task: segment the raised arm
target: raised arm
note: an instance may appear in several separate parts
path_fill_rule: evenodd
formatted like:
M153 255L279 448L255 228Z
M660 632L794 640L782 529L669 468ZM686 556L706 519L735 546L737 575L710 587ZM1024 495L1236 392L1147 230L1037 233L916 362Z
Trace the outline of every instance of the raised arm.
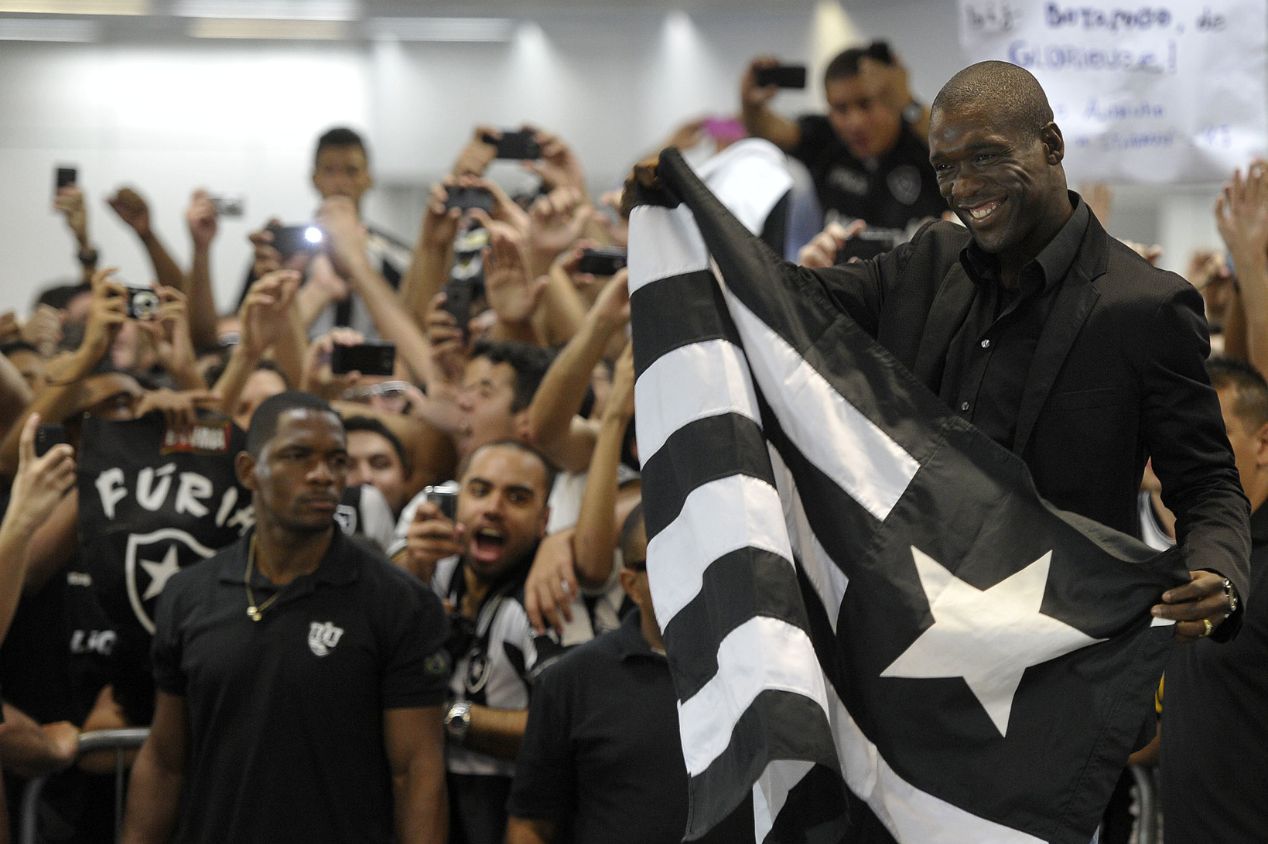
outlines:
M138 329L151 336L159 363L170 376L180 390L206 390L206 385L196 366L196 355L192 341L189 308L185 295L174 288L160 286L156 290L161 302L157 317L152 320L137 322Z
M17 422L33 399L32 389L16 366L5 355L0 355L0 434L7 433Z
M332 197L323 203L318 219L330 242L331 255L339 272L362 297L380 334L395 344L399 358L411 371L413 380L423 381L430 368L430 350L420 326L405 310L399 297L367 259L364 244L365 233L357 219L355 206L347 197Z
M106 201L123 222L131 228L139 238L149 257L158 283L184 291L186 282L185 275L158 237L152 225L150 209L145 199L132 188L126 187L120 189Z
M544 277L536 278L532 274L524 237L514 227L481 215L480 219L489 231L490 243L484 254L485 286L486 298L497 319L490 333L493 339L539 345L541 340L534 326L534 321L541 305L548 280Z
M81 282L88 283L97 267L99 256L89 237L88 219L84 196L81 189L76 184L59 188L54 201L54 208L62 214L75 241L77 260L81 268Z
M192 250L191 263L183 290L189 305L189 320L191 339L195 349L214 349L217 343L216 328L217 313L212 287L210 263L210 248L219 228L216 209L209 195L205 190L200 189L194 192L186 212L186 220L191 240Z
M618 506L618 471L622 447L627 429L634 413L633 345L628 343L617 363L611 392L605 406L589 467L579 515L573 537L574 558L577 577L583 587L595 588L605 583L610 576L620 521L615 513Z
M72 447L64 444L56 445L41 457L36 457L34 445L36 430L40 422L39 414L31 414L20 431L18 468L11 490L10 504L0 525L0 642L4 637L15 611L26 573L31 535L49 516L65 494L75 484L75 464Z
M26 411L27 415L36 413L48 423L60 423L73 408L78 394L78 382L90 374L107 353L118 329L127 320L124 287L111 279L115 268L106 268L94 274L92 298L83 341L75 351L48 363L46 386L38 393ZM17 469L20 423L11 427L0 445L0 475L10 475Z
M221 413L232 416L242 392L251 374L281 333L287 329L287 314L292 304L300 281L298 272L291 270L274 270L253 284L239 311L241 331L240 342L235 346L223 373L212 389L219 397Z
M1231 255L1240 290L1241 312L1244 316L1246 357L1261 372L1268 372L1268 165L1261 161L1255 161L1244 178L1239 169L1218 198L1215 211L1217 225Z
M761 68L778 66L779 60L767 55L753 60L746 69L741 81L741 113L744 124L752 135L768 140L785 151L795 148L801 141L801 130L796 123L774 112L770 107L770 103L779 90L774 86L758 86L755 72Z
M447 178L444 182L433 185L431 190L415 244L410 265L401 284L401 298L407 311L421 326L429 302L444 287L452 260L451 249L462 213L459 208L447 208L448 188L457 184L453 178Z
M594 428L574 422L585 396L594 367L602 358L610 338L623 328L629 318L628 277L623 270L615 276L600 296L577 333L550 366L529 408L529 437L564 469L579 472L588 466L594 439Z

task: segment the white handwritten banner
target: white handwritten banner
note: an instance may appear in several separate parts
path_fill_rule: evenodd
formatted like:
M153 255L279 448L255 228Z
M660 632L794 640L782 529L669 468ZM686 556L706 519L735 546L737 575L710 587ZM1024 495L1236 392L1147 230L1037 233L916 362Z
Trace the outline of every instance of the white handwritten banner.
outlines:
M1031 70L1046 90L1067 144L1066 166L1073 180L1154 183L1221 181L1268 147L1268 60L1268 21L1265 0L1171 0L1167 2L1092 0L959 0L960 38L968 62L1001 59Z

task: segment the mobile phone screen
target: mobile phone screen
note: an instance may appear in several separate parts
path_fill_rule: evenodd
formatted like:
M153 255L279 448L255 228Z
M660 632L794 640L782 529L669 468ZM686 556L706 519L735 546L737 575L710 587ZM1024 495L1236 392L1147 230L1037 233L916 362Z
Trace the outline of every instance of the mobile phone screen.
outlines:
M788 89L802 89L806 88L807 70L805 65L778 65L776 66L757 69L755 75L756 84L763 87L772 86Z
M59 166L55 168L55 193L63 187L73 186L77 184L77 167Z

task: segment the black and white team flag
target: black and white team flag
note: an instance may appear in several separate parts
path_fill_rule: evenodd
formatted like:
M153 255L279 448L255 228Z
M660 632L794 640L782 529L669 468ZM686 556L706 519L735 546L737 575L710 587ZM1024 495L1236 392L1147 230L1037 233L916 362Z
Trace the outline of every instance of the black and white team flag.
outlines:
M227 421L199 423L188 437L177 437L166 430L162 416L156 413L131 421L84 420L78 459L79 527L81 550L104 610L121 630L138 633L147 645L154 630L155 605L168 580L181 569L204 560L235 541L254 524L251 495L236 479L233 459L245 446L245 434Z
M697 838L730 812L752 787L758 840L786 842L893 839L905 842L1067 842L1087 844L1148 713L1172 631L1152 624L1147 610L1167 587L1187 579L1176 551L1159 555L1134 540L1077 516L1057 511L1039 498L1023 462L957 417L835 306L812 276L785 265L753 235L789 185L780 154L762 141L737 144L693 173L674 149L662 154L659 174L675 207L641 205L632 213L629 248L637 414L652 591L679 697L680 726L691 794L687 839Z

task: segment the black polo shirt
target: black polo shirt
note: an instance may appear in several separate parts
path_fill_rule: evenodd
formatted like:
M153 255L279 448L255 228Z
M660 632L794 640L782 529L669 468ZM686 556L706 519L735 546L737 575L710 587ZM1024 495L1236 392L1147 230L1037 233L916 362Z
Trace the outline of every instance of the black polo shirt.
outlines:
M388 563L381 555L334 529L329 549L316 571L290 582L257 623L248 618L244 576L250 534L209 560L172 576L159 601L153 652L156 685L164 692L184 697L188 711L189 743L177 841L303 841L308 842L391 841L394 817L390 774L383 739L384 709L438 706L444 701L449 662L443 648L448 626L440 602L422 583ZM276 590L257 571L252 587L260 603Z
M966 317L949 345L939 394L946 403L1006 449L1013 446L1018 415L1033 356L1058 290L1073 264L1089 224L1090 214L1085 203L1075 194L1070 194L1075 212L1044 249L1023 267L1016 290L1007 290L1002 286L998 260L971 241L961 254L961 263L977 290Z
M601 842L608 844L676 844L682 840L687 820L687 776L681 750L676 698L666 658L650 650L640 631L638 611L628 614L618 629L577 647L543 672L535 687L508 808L511 816L554 820L559 826L558 842ZM752 803L748 801L701 841L732 844L753 840Z
M803 163L811 175L820 204L827 218L848 221L862 218L871 227L906 231L913 222L940 215L948 208L938 189L935 176L930 164L927 144L904 122L894 147L873 161L865 161L854 156L832 128L826 115L802 115L797 121L801 141L788 153Z
M1268 834L1268 695L1268 504L1260 506L1251 516L1251 582L1238 635L1229 642L1202 640L1175 647L1166 670L1162 715L1161 791L1167 842L1262 842Z

